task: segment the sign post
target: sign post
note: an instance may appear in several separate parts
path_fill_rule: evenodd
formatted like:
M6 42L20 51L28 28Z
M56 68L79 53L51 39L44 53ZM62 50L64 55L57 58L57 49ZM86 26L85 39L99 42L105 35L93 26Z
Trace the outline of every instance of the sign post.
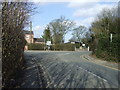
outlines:
M88 52L89 50L89 45L88 47Z
M110 37L110 42L112 42L112 38L113 36L111 32Z
M48 50L50 50L51 42L52 41L47 41L46 44L48 46Z

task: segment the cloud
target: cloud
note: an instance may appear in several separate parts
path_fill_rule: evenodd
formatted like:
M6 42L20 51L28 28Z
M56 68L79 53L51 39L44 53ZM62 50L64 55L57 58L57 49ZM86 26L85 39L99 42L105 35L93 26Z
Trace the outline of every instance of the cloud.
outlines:
M89 27L92 22L93 22L95 18L93 17L89 17L82 20L78 20L80 21L76 20L75 22L77 26L83 25L87 27Z
M73 17L75 17L80 18L79 22L78 20L74 21L78 24L76 25L81 25L90 26L91 22L93 22L97 15L98 14L105 8L111 8L116 5L114 4L116 3L98 3L102 0L95 0L98 2L78 2L80 3L73 2L75 3L71 2L69 3L67 7L72 8L76 9L75 10L73 13Z
M70 2L68 5L69 8L86 8L93 7L96 2Z
M120 0L28 0L31 2L118 2ZM23 1L24 0L22 0L22 1Z
M45 29L44 28L44 26L36 26L32 28L34 29L32 30L37 31Z
M85 19L80 22L85 25L86 24L88 26L90 26L92 22L93 22L95 18L93 17L89 17Z
M35 26L34 28L33 26L34 36L35 37L41 37L42 34L43 36L43 32L45 28L45 26Z
M85 8L83 7L82 9L82 7L76 10L73 14L73 16L82 17L95 16L104 8L112 8L113 6L113 4L97 4L99 3L93 5L92 3L92 7L89 7L90 5Z
M12 2L99 2L97 1L102 2L118 2L120 0L12 0ZM11 0L1 0L1 2L9 2Z

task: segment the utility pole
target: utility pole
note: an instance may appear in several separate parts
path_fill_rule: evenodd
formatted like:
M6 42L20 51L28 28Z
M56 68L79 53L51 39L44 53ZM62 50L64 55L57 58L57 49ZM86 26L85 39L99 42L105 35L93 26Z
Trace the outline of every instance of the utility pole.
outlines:
M30 43L32 43L32 21L30 21L30 35L31 33L30 38Z
M30 21L30 31L32 31L32 21Z

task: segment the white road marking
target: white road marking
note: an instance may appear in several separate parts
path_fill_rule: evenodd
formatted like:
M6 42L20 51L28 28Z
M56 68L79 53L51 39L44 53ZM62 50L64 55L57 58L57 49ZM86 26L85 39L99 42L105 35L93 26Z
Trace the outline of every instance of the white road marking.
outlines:
M79 68L87 72L88 73L89 73L98 78L103 80L103 81L107 82L107 80L103 78L102 78L99 76L83 68L79 66L76 66Z

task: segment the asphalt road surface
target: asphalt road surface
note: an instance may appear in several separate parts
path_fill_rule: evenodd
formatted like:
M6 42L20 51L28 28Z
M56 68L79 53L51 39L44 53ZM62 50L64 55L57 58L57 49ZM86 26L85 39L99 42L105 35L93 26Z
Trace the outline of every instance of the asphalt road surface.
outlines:
M88 54L91 52L85 51L79 51L74 52L70 51L59 51L61 52L53 51L52 52L50 51L46 52L42 51L26 51L25 53L25 57L29 59L31 59L36 62L36 64L41 67L40 71L43 70L44 76L43 74L45 80L47 80L45 87L62 88L118 88L118 87L120 84L118 82L118 74L119 72L118 71L111 68L108 68L104 66L96 64L92 62L82 59L84 58L79 57L84 54Z
M0 45L0 90L2 87L2 49Z

